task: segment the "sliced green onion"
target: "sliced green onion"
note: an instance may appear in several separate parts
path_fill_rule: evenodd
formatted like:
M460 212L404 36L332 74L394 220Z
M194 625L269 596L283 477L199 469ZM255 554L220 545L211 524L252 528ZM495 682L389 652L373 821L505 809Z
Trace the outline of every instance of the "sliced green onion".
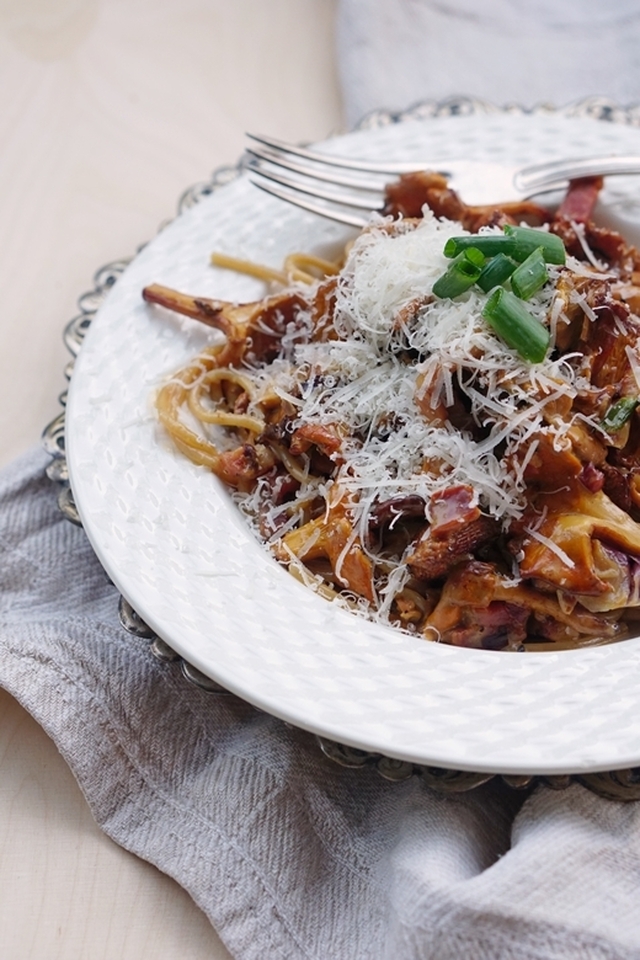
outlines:
M512 274L518 265L513 259L503 253L499 253L488 261L482 270L476 284L487 294L494 287L503 284Z
M464 250L463 257L474 265L481 269L484 267L486 260L485 254L474 245Z
M458 256L450 265L446 272L433 283L432 291L434 295L442 299L452 299L464 293L474 285L479 277L485 261L484 255L474 248L470 248Z
M534 317L519 298L502 287L496 287L488 299L482 314L489 324L503 341L518 352L522 358L533 363L541 362L546 355L550 340L550 334L546 327Z
M493 257L500 253L512 255L518 245L517 240L504 234L476 234L465 236L452 237L447 240L444 247L444 255L449 258L456 257L469 248L472 247L482 252L485 257Z
M623 397L614 403L607 411L602 421L601 425L608 433L612 433L621 429L627 422L640 402L639 398L629 397Z
M516 268L511 277L511 287L516 296L523 300L527 300L543 286L549 278L544 258L542 247L538 247Z
M548 232L527 227L507 225L504 227L505 235L516 241L516 247L511 254L517 261L523 261L538 247L542 248L543 258L547 263L558 264L564 264L566 260L566 252L564 244L561 238Z

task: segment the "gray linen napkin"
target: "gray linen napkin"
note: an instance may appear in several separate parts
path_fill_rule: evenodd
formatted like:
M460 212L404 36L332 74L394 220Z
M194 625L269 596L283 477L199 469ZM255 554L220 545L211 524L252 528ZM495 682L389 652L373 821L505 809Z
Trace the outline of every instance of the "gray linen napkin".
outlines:
M498 104L516 103L529 108L540 102L562 105L587 96L607 97L624 104L640 101L640 7L636 0L496 0L339 0L337 30L339 67L348 124L353 124L366 114L379 108L402 110L425 98L441 99L461 95L474 96Z
M43 475L47 457L36 449L0 474L0 681L50 734L72 769L99 824L114 840L175 878L204 910L237 960L324 960L508 960L629 960L640 957L640 805L604 801L577 785L558 793L542 787L525 797L496 782L461 796L443 797L429 790L418 776L398 784L385 782L373 768L349 772L323 757L311 735L296 730L233 697L204 692L188 683L176 663L161 663L151 655L147 642L127 635L116 618L117 597L81 531L62 519L51 482Z

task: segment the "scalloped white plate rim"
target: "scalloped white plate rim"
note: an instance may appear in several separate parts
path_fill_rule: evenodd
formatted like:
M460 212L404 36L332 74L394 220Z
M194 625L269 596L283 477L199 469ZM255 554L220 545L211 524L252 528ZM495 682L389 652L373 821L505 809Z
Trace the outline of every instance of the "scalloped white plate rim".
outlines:
M152 407L153 391L165 376L195 353L210 335L196 324L142 304L141 286L156 281L204 295L249 300L265 292L257 281L207 267L208 254L215 248L276 264L293 248L327 249L343 241L349 231L263 195L242 176L192 208L163 230L132 262L94 319L74 369L67 407L66 442L72 487L85 532L110 578L139 614L173 649L206 675L254 705L301 728L347 745L420 764L489 773L563 774L626 768L640 764L637 680L640 675L640 639L574 651L522 654L466 650L431 643L361 619L313 594L282 569L254 539L217 478L176 454L158 429ZM322 149L355 156L440 157L471 149L476 156L524 163L582 152L640 152L640 129L558 114L514 115L506 113L430 118L347 135L321 144ZM606 186L599 213L634 239L640 238L640 181L624 177Z

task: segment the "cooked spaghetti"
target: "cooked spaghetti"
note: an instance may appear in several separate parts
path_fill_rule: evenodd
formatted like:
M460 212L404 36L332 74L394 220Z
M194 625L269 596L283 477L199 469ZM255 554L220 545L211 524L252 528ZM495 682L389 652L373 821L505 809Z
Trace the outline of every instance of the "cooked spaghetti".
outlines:
M601 182L574 183L554 218L533 204L467 208L436 174L406 176L388 190L388 215L372 220L350 247L344 263L335 266L310 259L262 277L285 287L256 302L241 305L190 296L154 284L144 290L145 299L211 325L225 335L161 387L156 401L160 420L179 450L223 479L262 540L291 572L325 595L340 599L368 615L431 640L486 649L544 649L607 642L625 637L640 601L640 331L639 254L617 234L595 226L589 218ZM522 234L533 253L513 256L510 276L485 290L474 281L461 292L443 293L442 277L460 270L482 272L495 237L520 236L510 225L526 220L536 228ZM489 307L516 300L516 331ZM562 247L561 262L540 253L550 237ZM222 265L252 270L246 263L217 258Z

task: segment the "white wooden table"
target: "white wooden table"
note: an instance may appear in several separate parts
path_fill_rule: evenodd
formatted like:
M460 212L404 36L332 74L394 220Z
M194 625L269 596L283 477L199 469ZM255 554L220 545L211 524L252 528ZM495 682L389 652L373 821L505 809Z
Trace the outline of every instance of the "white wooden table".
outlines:
M77 297L92 286L93 273L103 264L134 252L175 210L177 198L188 185L207 178L215 167L235 161L242 151L244 130L256 130L299 141L320 139L343 128L333 49L334 0L6 0L0 6L0 331L0 375L5 401L0 407L0 466L39 441L41 430L61 410L56 399L66 385L62 372L68 357L60 338L64 324L75 314ZM115 845L98 830L71 773L46 735L8 694L0 690L0 954L4 960L213 960L230 957L203 914L173 881Z

